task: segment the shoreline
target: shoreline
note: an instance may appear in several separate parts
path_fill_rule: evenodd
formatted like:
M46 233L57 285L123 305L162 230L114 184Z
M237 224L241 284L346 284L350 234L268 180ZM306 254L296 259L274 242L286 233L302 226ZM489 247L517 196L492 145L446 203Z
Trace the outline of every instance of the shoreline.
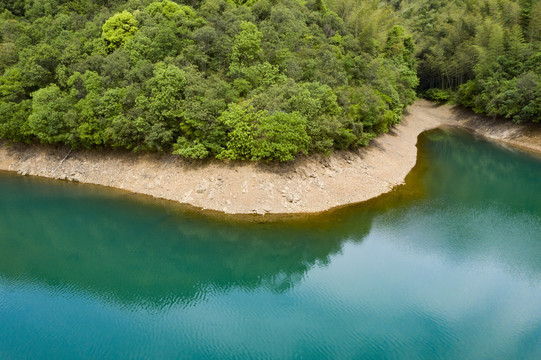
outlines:
M70 150L66 146L32 145L0 143L0 169L27 175L81 182L111 187L173 201L205 210L210 210L225 214L254 215L274 214L278 215L319 213L372 199L391 190L404 182L406 176L417 162L417 138L422 132L445 125L456 126L470 130L489 139L503 142L523 150L541 153L541 128L532 123L517 125L505 120L487 118L462 108L449 105L439 105L418 99L408 110L400 124L373 140L368 147L349 151L334 151L330 156L314 155L299 158L292 163L280 164L187 160L175 155L161 154L139 154L126 151L91 150Z

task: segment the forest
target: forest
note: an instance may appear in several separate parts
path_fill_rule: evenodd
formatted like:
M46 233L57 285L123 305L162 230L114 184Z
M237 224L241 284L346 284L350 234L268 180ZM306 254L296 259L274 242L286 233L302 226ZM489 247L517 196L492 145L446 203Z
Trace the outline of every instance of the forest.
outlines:
M464 0L445 1L413 0L403 0L399 5L400 16L416 40L417 52L417 69L420 82L418 92L430 99L438 101L450 101L472 108L475 112L509 119L517 123L529 121L537 122L541 121L541 0L484 0L480 1Z
M401 120L404 109L419 96L442 102L451 101L488 115L508 118L516 122L541 120L541 0L387 0L183 0L4 0L0 6L0 138L27 143L65 144L75 148L117 148L138 151L164 151L195 159L213 158L237 160L292 161L297 155L360 147Z

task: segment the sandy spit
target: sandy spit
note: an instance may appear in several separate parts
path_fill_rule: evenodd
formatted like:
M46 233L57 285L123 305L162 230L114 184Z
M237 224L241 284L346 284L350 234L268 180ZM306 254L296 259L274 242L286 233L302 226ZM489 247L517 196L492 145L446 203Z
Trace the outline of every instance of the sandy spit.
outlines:
M301 158L290 164L262 164L210 161L201 162L188 160L173 155L157 154L137 154L122 151L86 150L70 150L65 147L0 143L0 170L16 172L22 175L31 175L96 184L117 188L230 214L284 214L320 212L344 205L361 202L388 192L403 181L416 162L417 152L416 144L418 135L424 131L444 125L454 125L472 129L487 137L504 141L510 144L541 152L541 128L532 125L518 126L511 123L474 115L470 111L447 105L438 106L423 100L419 100L410 107L401 124L372 141L369 147L353 151L338 151L328 156L317 155Z

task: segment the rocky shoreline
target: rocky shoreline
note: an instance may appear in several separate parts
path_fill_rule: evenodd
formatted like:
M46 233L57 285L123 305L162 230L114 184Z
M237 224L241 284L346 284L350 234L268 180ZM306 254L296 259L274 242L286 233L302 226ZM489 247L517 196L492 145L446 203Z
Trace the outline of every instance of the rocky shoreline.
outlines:
M401 124L372 141L369 147L352 151L337 151L329 156L315 155L298 159L294 163L278 164L187 160L174 155L158 154L140 154L123 151L85 150L71 150L65 147L0 143L0 170L16 172L22 175L30 175L102 185L117 188L229 214L293 214L322 212L334 208L371 199L389 191L403 182L406 176L416 163L417 153L417 137L424 131L444 125L458 126L469 129L489 138L498 140L531 151L541 153L541 128L536 124L516 125L507 121L477 116L470 111L448 105L439 106L424 100L419 100L410 107Z

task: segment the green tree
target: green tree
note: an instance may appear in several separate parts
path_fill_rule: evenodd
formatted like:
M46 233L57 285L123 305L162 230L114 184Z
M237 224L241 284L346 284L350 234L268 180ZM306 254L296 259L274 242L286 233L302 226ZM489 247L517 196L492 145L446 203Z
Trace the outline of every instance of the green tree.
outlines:
M58 143L75 144L75 137L73 133L76 126L75 119L75 114L73 110L75 99L68 95L62 92L56 84L53 84L38 90L32 94L32 112L28 119L30 131L42 142L47 143Z
M174 128L178 127L182 117L184 97L184 89L186 85L186 77L185 72L174 65L162 63L158 63L154 71L154 76L147 82L146 86L150 93L148 100L151 113L160 121L165 122L169 127Z
M276 112L272 114L265 110L255 111L253 107L236 104L231 104L219 119L228 127L226 150L219 154L218 157L236 160L267 160L292 161L298 153L307 151L310 139L306 131L307 121L299 112L292 113Z
M300 153L306 153L310 142L310 138L306 132L307 120L300 113L296 112L290 113L277 112L271 115L267 113L262 114L260 119L256 126L255 135L256 140L255 147L252 151L251 160L277 160L282 162L294 160L295 156Z
M232 46L230 58L231 64L229 69L231 74L237 74L241 73L243 69L252 65L261 60L262 53L261 48L262 33L257 28L257 26L250 22L242 21L239 27L240 31L235 37Z
M102 38L106 41L109 51L112 51L121 46L137 32L139 24L133 15L128 10L114 15L105 22L102 28Z

